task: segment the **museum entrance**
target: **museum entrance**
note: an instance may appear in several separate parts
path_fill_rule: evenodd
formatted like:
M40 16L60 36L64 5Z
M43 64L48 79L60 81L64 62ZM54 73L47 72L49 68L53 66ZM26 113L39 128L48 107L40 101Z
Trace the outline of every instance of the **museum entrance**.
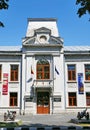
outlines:
M50 112L50 101L49 92L37 92L37 114L49 114Z

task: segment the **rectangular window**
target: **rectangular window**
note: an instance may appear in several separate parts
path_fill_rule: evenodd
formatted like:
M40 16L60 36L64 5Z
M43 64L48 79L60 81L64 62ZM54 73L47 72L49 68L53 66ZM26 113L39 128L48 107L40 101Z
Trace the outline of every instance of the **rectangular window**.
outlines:
M17 93L10 93L10 106L17 106Z
M88 91L86 94L86 105L89 106L90 106L90 93Z
M49 75L50 69L49 71L49 66L44 66L44 79L49 79Z
M68 65L68 80L71 81L75 81L76 79L76 66L74 65Z
M86 64L85 67L85 80L90 80L90 64Z
M76 93L72 92L69 92L68 95L69 106L77 106L77 104Z
M13 81L18 81L18 65L11 65L11 73L10 80Z
M2 78L2 65L0 65L0 82Z
M49 65L37 65L37 79L49 79L50 77L50 70Z

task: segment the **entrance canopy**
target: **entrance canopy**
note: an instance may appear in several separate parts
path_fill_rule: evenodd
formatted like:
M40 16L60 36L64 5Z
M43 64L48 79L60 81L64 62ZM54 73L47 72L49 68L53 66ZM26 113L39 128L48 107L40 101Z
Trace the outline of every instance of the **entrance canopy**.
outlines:
M34 89L34 90L39 91L49 91L51 94L53 91L53 86L54 88L53 84L53 80L34 80L34 87L33 85Z

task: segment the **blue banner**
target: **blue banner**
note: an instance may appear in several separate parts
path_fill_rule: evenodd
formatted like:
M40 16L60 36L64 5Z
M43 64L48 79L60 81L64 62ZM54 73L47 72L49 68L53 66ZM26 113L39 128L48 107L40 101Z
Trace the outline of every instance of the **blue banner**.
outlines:
M80 94L84 94L84 90L83 77L83 73L78 73L78 93Z

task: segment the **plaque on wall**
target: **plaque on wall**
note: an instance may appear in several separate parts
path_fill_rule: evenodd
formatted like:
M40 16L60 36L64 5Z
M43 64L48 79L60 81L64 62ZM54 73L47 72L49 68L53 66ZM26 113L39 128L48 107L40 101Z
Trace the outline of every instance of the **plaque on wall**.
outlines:
M25 102L32 102L33 100L33 98L29 97L25 97Z
M61 97L54 97L53 100L55 102L61 102Z

